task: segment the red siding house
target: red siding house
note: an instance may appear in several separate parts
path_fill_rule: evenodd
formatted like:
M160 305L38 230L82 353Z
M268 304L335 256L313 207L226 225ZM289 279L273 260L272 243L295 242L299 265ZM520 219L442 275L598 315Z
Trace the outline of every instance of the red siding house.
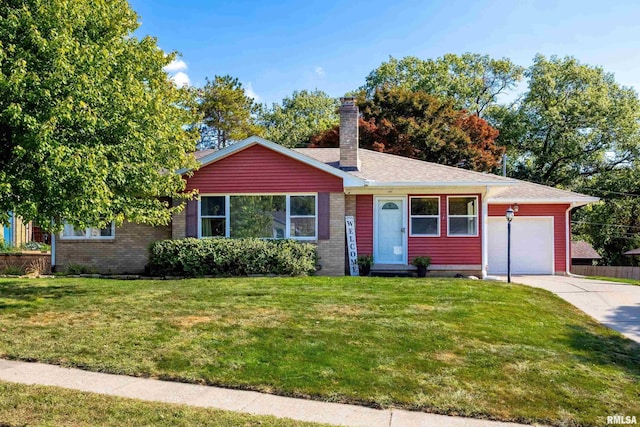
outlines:
M588 196L491 174L475 172L358 148L357 107L352 98L344 98L341 109L340 148L289 149L255 136L217 151L207 150L195 154L201 167L194 172L183 170L188 190L198 190L199 196L163 230L125 223L121 228L105 230L65 230L54 241L54 262L58 269L70 264L89 264L101 271L116 273L135 273L143 270L146 245L160 236L205 238L228 237L292 238L317 243L321 275L344 275L346 270L345 241L345 216L355 216L358 254L373 254L375 266L382 269L407 267L415 256L432 256L432 272L448 275L459 273L487 276L506 273L507 241L506 209L512 207L517 211L512 222L512 272L516 274L565 274L570 272L570 218L572 209L598 200ZM246 212L268 212L268 223L260 224L247 220Z

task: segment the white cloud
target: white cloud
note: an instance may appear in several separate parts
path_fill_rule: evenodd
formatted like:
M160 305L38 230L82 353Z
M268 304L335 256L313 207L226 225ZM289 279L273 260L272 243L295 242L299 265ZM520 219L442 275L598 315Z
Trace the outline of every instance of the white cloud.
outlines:
M325 71L322 67L318 66L314 69L314 70L317 75L321 77L324 77L325 75Z
M186 62L185 62L181 59L174 59L167 65L163 68L165 72L170 73L172 73L180 71L186 71L188 67L187 66Z
M181 71L180 71L170 77L171 80L179 87L188 86L190 85L190 81L189 76L185 73Z
M254 101L259 102L260 98L257 94L253 89L252 84L253 83L249 82L245 84L245 95L253 99Z

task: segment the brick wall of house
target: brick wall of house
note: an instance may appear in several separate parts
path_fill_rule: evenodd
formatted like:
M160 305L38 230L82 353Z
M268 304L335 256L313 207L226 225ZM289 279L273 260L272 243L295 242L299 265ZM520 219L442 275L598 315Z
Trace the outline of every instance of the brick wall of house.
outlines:
M144 272L144 268L148 261L148 247L151 242L172 238L171 226L156 227L126 222L120 227L116 228L114 240L65 240L56 235L55 244L55 259L56 271L63 271L66 266L72 264L77 264L95 268L99 273L108 274L138 274Z
M186 237L186 206L180 213L174 214L172 218L171 233L171 239L175 240L177 239L181 239ZM174 200L173 206L176 206L179 202Z
M359 113L355 98L351 97L341 98L342 104L339 110L340 118L339 146L340 152L340 168L344 170L360 170L360 163L358 147L359 143L359 125L358 127Z
M330 236L329 240L318 240L317 247L321 269L317 275L330 276L340 276L344 275L345 267L345 223L344 219L345 213L345 195L342 193L330 193Z
M354 195L345 195L345 215L350 216L356 216L356 196Z

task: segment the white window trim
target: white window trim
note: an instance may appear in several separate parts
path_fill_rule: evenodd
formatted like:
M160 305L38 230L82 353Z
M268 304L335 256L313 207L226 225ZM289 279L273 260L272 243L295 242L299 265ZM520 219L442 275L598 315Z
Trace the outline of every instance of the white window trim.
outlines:
M115 222L111 221L111 236L91 236L89 230L92 228L97 228L95 227L90 227L86 228L84 236L64 236L64 231L59 232L59 239L62 240L115 240Z
M229 232L229 223L228 219L229 215L229 200L228 196L224 195L216 194L206 195L201 195L198 199L197 209L198 211L198 219L197 230L198 238L222 238L228 236ZM225 215L202 215L201 206L201 197L225 197ZM225 236L202 236L202 220L208 218L225 218Z
M428 238L441 236L441 224L440 220L441 206L441 196L409 196L409 205L408 209L409 213L409 224L410 230L409 237L423 237ZM411 213L412 199L436 199L438 202L438 215L412 215ZM412 228L412 219L415 218L434 218L434 216L437 220L437 234L414 234Z
M478 205L478 195L466 195L462 194L460 195L455 195L447 196L447 236L456 238L459 237L465 238L468 237L479 237L479 230L480 226L478 221L480 212L480 208ZM449 211L450 207L449 200L451 198L475 198L476 215L450 215ZM476 218L475 225L475 234L451 234L450 226L451 224L450 218Z
M318 198L317 194L296 194L290 193L286 195L286 230L285 234L286 238L299 240L314 241L318 239ZM314 208L315 212L314 216L308 215L291 215L290 202L291 196L314 196L315 206ZM291 232L290 228L291 224L291 217L296 218L314 218L314 228L315 232L314 236L290 236Z
M197 235L199 239L208 238L230 238L230 198L233 196L286 196L286 204L285 239L291 239L303 241L314 241L318 240L318 193L237 193L235 194L200 194L197 208L198 214ZM315 200L315 236L290 236L290 230L291 217L290 212L290 196L314 196ZM225 236L202 236L202 227L201 202L201 197L221 197L225 196ZM294 218L309 218L313 216L293 215ZM266 240L280 240L273 238L263 238ZM204 216L205 219L213 216ZM215 216L221 219L222 216Z

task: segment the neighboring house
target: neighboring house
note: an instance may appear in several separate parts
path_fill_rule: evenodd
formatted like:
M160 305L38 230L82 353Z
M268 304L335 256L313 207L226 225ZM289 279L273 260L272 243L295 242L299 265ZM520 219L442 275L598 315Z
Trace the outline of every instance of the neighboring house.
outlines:
M11 224L12 216L10 213L10 221L8 224L4 225L5 224L0 224L0 238L3 242L8 243L12 241L12 231Z
M12 247L19 248L24 244L33 240L32 236L34 228L31 222L24 223L21 217L13 212L9 212L9 220L8 224L0 224L0 239L7 245Z
M594 263L602 259L602 258L595 250L590 244L584 241L571 241L571 255L572 265L594 265Z
M631 257L631 265L638 265L638 261L640 256L640 248L637 248L630 250L623 253L623 255Z
M636 248L631 250L630 250L623 253L623 255L630 256L640 256L640 248Z
M470 273L479 275L502 274L507 270L507 225L505 214L508 207L518 205L518 212L512 223L512 272L516 274L564 274L570 270L570 217L572 209L598 200L588 196L491 174L475 172L358 148L358 110L353 98L345 98L341 107L340 148L289 149L257 137L252 137L223 149L195 153L201 167L186 179L188 190L199 190L200 198L188 203L185 211L174 217L171 226L155 227L126 223L120 228L76 230L68 227L54 241L54 263L58 269L70 264L92 265L101 271L117 273L142 271L147 262L147 244L160 239L235 237L286 237L317 243L321 269L318 274L342 276L345 272L345 215L355 216L358 254L372 254L377 265L407 266L415 256L428 255L432 257L431 270L441 274Z

